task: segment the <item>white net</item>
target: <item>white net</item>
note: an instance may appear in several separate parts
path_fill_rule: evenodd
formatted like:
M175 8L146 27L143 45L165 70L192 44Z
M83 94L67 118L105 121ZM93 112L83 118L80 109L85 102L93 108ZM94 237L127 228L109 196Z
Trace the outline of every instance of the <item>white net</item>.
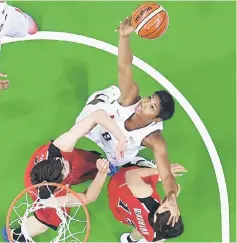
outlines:
M19 195L13 206L10 209L8 218L9 222L7 226L11 229L19 228L21 225L21 234L23 234L26 241L33 242L86 242L89 232L89 216L87 210L83 205L81 199L67 187L63 188L59 185L54 193L51 193L50 187L50 183L45 183L39 187L30 189L26 192ZM44 214L46 210L50 209L53 209L46 213L47 217L52 219L55 215L58 219L55 221L59 222L56 233L49 229L44 233L40 233L40 229L28 224L30 223L29 219L35 212L39 211ZM50 193L50 198L46 199L41 199L38 197L41 186L46 187ZM18 243L18 238L14 240ZM39 236L32 237L37 234Z

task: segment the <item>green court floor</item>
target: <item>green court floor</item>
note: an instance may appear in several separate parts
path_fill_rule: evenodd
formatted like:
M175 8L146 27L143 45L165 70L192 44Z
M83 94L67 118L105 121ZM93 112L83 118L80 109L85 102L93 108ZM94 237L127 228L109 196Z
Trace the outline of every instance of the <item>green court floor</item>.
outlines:
M0 57L0 71L8 74L11 84L10 90L0 92L0 134L1 204L0 225L4 226L7 211L12 200L23 188L23 177L27 162L36 148L71 128L89 95L95 91L117 83L117 57L98 49L74 43L41 40L20 42L3 45ZM162 38L155 41L144 40L133 34L132 39L132 47L135 55L153 67L166 77L188 100L201 118L212 138L220 157L228 189L230 213L231 242L236 241L236 160L235 156L236 92L235 80L236 30L236 2L161 2L170 15L170 25L168 31ZM179 201L181 211L185 225L185 233L179 238L171 241L180 242L221 242L220 199L216 177L210 157L201 137L191 120L181 106L177 102L177 110L173 119L165 123L164 134L168 147L170 162L181 163L187 168L188 172L185 176L177 179L183 189ZM18 2L10 2L34 17L39 24L40 30L72 33L94 38L118 46L118 37L114 30L121 20L130 14L141 2ZM97 201L88 207L91 217L91 231L89 242L118 242L121 234L131 229L114 220L108 206L106 186ZM163 87L143 72L134 66L134 77L140 87L141 95L148 95ZM96 145L84 138L77 144L80 148L100 151ZM145 150L140 154L148 158L153 158L151 151ZM73 188L77 191L87 187L88 183ZM47 236L37 238L44 241Z

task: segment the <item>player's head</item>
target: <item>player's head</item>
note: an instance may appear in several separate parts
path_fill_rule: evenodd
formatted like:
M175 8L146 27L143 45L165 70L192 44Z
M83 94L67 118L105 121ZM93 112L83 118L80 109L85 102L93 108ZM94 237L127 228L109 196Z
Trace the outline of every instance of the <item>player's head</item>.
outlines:
M183 233L184 229L184 227L181 216L179 218L178 222L175 223L174 227L172 227L172 224L168 225L167 224L170 216L170 212L168 211L161 214L159 214L156 212L150 215L149 216L149 221L153 229L156 233L156 241L163 239L166 239L175 238L179 236Z
M33 185L45 182L61 183L63 180L64 176L63 172L64 168L64 164L60 158L56 159L50 159L39 162L34 166L30 173L31 181ZM56 187L52 186L41 186L39 190L39 197L43 199L49 198L51 194L55 191Z
M162 120L162 121L170 119L173 115L175 110L175 103L172 96L166 91L156 91L154 94L148 97L144 97L137 107L136 110L136 114L138 114L144 118L142 119L144 119L157 122Z

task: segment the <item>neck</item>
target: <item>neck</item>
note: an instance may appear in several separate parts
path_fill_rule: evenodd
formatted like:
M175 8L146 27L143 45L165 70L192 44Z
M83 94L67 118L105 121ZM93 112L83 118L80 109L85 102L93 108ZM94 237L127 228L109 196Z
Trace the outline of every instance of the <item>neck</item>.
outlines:
M146 120L146 122L142 117L135 115L137 114L133 114L129 119L129 130L133 130L138 129L145 127L151 123L152 121L151 122Z

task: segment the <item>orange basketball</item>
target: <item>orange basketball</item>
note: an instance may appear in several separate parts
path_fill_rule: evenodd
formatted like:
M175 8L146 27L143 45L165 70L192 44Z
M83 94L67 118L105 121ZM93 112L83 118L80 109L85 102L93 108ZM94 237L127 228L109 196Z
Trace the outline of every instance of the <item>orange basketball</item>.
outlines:
M166 31L168 27L169 21L169 19L167 11L160 5L156 3L145 3L138 7L133 14L131 22L133 27L134 28L136 33L141 37L147 39L155 39L161 37Z

